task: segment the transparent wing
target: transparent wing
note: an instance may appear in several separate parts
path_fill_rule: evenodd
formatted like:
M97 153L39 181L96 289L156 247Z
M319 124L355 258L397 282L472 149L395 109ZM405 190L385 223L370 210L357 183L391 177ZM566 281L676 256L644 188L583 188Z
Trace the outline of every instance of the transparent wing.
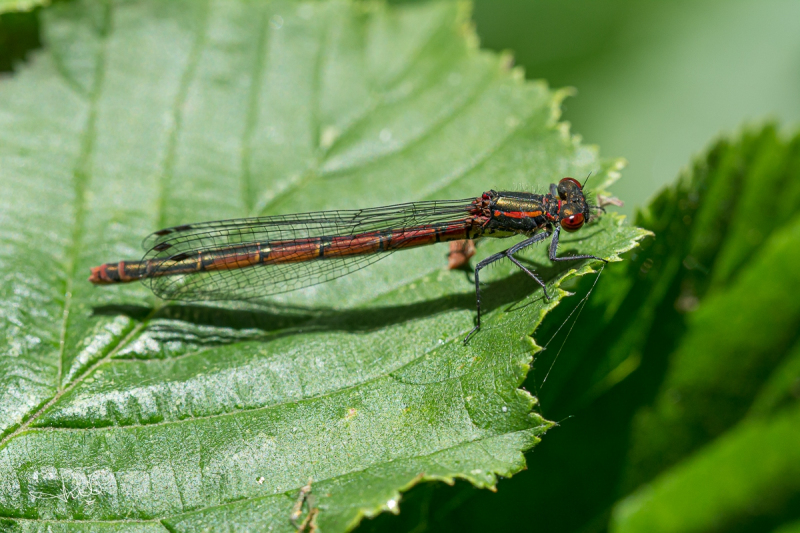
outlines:
M247 218L190 224L163 229L148 236L142 244L146 251L143 261L151 261L155 275L142 280L159 297L172 300L222 300L249 299L287 292L331 280L363 268L387 256L395 250L322 259L302 260L298 257L286 257L284 262L276 264L260 264L244 268L165 275L157 275L161 266L201 253L253 245L291 247L293 243L301 243L316 239L351 236L423 226L442 227L466 220L474 209L473 198L461 200L417 202L362 210L329 211L277 216ZM402 238L395 243L402 249Z

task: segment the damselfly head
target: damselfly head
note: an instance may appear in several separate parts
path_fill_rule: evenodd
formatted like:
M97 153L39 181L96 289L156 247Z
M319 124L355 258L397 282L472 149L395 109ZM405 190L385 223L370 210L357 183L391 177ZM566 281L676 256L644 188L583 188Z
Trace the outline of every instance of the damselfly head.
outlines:
M561 179L557 187L559 197L562 202L559 212L559 218L561 227L566 231L571 232L579 230L590 217L590 209L584 195L582 185L576 180L570 177L566 177Z

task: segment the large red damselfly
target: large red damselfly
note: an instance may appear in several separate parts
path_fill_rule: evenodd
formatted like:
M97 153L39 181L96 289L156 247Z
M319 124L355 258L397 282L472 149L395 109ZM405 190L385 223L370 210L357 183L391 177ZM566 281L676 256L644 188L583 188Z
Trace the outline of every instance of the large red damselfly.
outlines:
M465 344L481 326L480 270L506 257L538 283L544 289L544 297L549 300L545 282L513 256L525 248L552 236L548 257L555 262L587 259L606 260L592 255L557 256L560 230L577 231L590 219L590 208L579 181L568 177L550 186L549 194L489 191L474 199L416 202L368 209L318 212L195 223L163 229L148 236L143 243L146 253L142 261L119 261L92 268L89 281L96 284L112 284L141 280L159 297L169 300L244 300L291 291L337 278L360 269L398 250L442 242L488 237L503 238L520 234L527 239L479 262L474 269L477 314L474 326L464 340Z

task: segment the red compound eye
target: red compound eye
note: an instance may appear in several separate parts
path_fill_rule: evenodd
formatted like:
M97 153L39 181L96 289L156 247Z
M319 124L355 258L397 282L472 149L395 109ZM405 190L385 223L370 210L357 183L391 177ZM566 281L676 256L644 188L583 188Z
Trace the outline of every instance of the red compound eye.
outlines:
M567 217L560 220L560 224L562 228L566 231L571 232L579 230L583 226L584 222L584 216L581 212Z
M569 177L566 177L559 181L562 183L565 182L570 182L574 184L578 189L578 190L582 190L582 186L581 185L578 181L573 178Z

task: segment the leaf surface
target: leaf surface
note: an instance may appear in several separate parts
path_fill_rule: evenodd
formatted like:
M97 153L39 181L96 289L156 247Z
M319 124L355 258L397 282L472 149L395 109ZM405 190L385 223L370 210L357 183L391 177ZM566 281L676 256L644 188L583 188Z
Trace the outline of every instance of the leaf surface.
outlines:
M228 524L232 530L291 530L289 518L298 490L312 478L319 525L327 531L348 531L364 516L397 509L399 492L422 480L462 478L485 488L525 467L523 455L552 423L531 411L536 399L519 388L536 348L528 335L551 307L534 282L504 263L486 277L485 326L466 348L461 341L474 319L474 286L465 272L445 270L447 249L435 246L399 253L341 280L258 303L164 305L140 285L94 288L85 280L90 267L106 261L139 257L138 241L154 229L185 222L341 208L360 208L414 200L476 196L488 188L542 190L562 176L594 173L588 187L602 188L616 176L618 162L602 162L556 121L562 94L523 79L506 58L477 51L464 4L447 2L397 8L362 2L81 2L58 4L42 11L45 49L0 86L0 203L0 296L3 334L0 343L0 514L11 529L203 530ZM563 240L562 250L615 258L646 234L612 215ZM540 270L557 300L564 277L591 271L587 263L551 266L542 246L526 257ZM510 245L497 239L479 247L481 258Z

